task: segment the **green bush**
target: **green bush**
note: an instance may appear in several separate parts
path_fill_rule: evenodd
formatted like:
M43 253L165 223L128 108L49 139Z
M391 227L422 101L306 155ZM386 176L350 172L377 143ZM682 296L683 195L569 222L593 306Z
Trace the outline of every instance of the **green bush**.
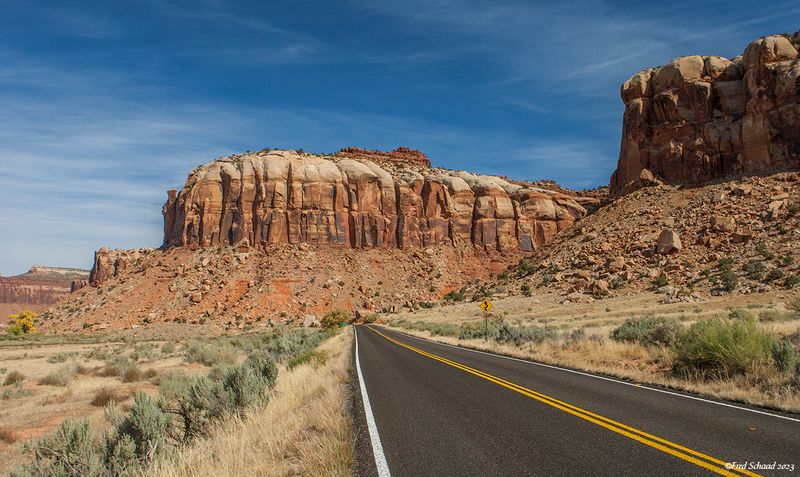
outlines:
M463 287L459 290L452 290L445 295L444 298L445 301L460 302L465 300L467 291L466 287Z
M227 369L223 374L221 381L222 387L227 396L228 403L230 411L234 412L238 412L258 401L266 387L261 379L255 372L253 368L247 365L238 365Z
M768 249L765 243L761 242L756 245L756 250L763 258L767 260L771 260L775 258L775 254Z
M784 271L778 268L772 268L767 275L764 280L766 282L770 282L784 278Z
M531 275L536 271L537 267L525 258L523 258L519 261L517 269L517 273L519 277L525 277Z
M548 339L556 338L557 334L552 328L524 327L512 326L506 323L502 323L499 327L495 340L500 343L512 343L517 346L520 346L527 343L540 343Z
M783 372L794 370L797 363L797 351L793 344L788 339L784 338L784 340L777 342L773 342L771 345L771 353L774 361L777 368Z
M654 285L659 288L667 285L668 281L666 275L662 273L662 274L658 275L654 280Z
M529 297L533 294L532 293L530 286L527 284L523 284L521 287L520 291L524 296Z
M349 310L337 309L325 314L320 323L322 328L327 329L332 329L337 328L352 321L352 314Z
M251 356L248 360L248 365L254 370L256 374L262 381L263 385L270 389L273 388L276 382L278 374L278 369L276 363L269 354L262 357L258 356Z
M720 276L722 284L722 288L727 291L731 291L735 290L738 286L738 279L735 273L731 270L724 270Z
M162 345L161 349L161 353L167 355L172 353L175 352L176 348L176 344L173 342L167 342Z
M228 346L222 343L211 344L198 341L193 341L188 344L185 356L188 363L196 362L207 366L222 365L230 365L235 363L236 359L236 352Z
M646 346L655 345L672 346L677 342L683 332L683 328L679 322L675 320L670 320L663 317L654 317L630 318L621 325L612 331L610 336L614 341L639 343Z
M171 419L169 415L155 400L144 393L140 392L135 395L129 414L123 418L119 419L110 412L109 418L115 426L114 434L106 437L106 455L130 455L131 443L133 444L133 454L140 463L149 463L157 456L165 451L167 432Z
M798 275L793 275L795 274L787 276L784 282L784 287L789 288L793 288L799 284L800 284L800 276Z
M212 381L204 377L197 377L190 383L186 393L177 398L178 405L177 414L181 417L183 428L183 441L187 442L194 438L207 435L212 422L224 416L228 408L228 401L220 383Z
M73 421L67 418L55 432L33 443L26 444L23 448L25 452L33 454L33 461L12 472L11 476L91 477L106 476L101 459L93 445L93 436L88 421Z
M769 362L771 339L759 329L756 321L729 320L714 318L700 321L692 325L679 341L676 350L676 360L679 366L726 375L733 375L751 371L760 365Z
M735 262L734 258L729 256L730 257L725 257L719 260L718 263L718 269L721 271L731 271Z
M751 261L744 265L741 269L746 273L747 277L753 280L760 281L762 280L766 271L766 266L760 261Z

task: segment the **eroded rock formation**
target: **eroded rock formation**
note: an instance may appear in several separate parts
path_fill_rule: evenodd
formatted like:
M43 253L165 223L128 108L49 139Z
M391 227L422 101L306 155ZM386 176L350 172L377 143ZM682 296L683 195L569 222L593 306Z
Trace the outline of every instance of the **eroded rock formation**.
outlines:
M621 89L621 97L626 106L618 166L611 179L611 193L616 194L626 193L643 186L639 176L646 169L670 183L697 184L736 175L800 168L800 62L797 49L800 37L797 33L792 39L778 35L755 40L745 50L743 56L730 60L720 57L687 56L676 59L664 66L641 71L625 82Z
M297 153L293 151L275 151L237 155L218 159L192 170L181 192L170 190L164 207L164 245L169 246L196 245L202 247L236 244L310 243L347 248L373 247L402 249L442 244L470 244L488 251L531 251L548 241L558 231L571 225L587 212L572 196L544 189L512 184L500 178L431 168L420 159L421 154L402 150L402 155L418 159L398 165L398 161L379 164L370 159L382 159L372 151L366 156L357 150L350 149L328 157Z
M127 268L135 263L153 250L149 248L131 249L111 249L103 247L95 252L94 263L88 279L90 284L95 285L99 285L118 275Z

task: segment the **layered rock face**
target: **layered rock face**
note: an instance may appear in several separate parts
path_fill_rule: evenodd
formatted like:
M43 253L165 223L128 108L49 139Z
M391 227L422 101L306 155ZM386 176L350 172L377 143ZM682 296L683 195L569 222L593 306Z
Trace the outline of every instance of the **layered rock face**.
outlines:
M469 244L487 251L531 251L551 239L556 232L571 225L587 212L574 197L540 188L520 186L495 177L429 168L416 154L402 153L415 160L408 162L389 161L380 165L371 159L381 160L380 155L345 150L333 156L324 157L287 151L274 151L221 158L192 170L181 192L171 190L162 211L164 216L164 245L169 246L195 245L205 247L244 243L249 244L305 243L347 248L410 248L444 244L453 245Z
M37 310L41 307L55 303L73 290L73 281L86 280L88 272L84 270L52 267L34 266L27 273L11 277L0 277L0 304L9 305L16 305L16 307L4 306L2 310L21 309L27 308Z
M640 177L645 169L669 182L685 184L697 184L731 176L800 168L800 62L797 49L800 39L797 34L791 39L778 35L758 39L749 45L742 56L730 60L719 57L690 56L679 58L664 66L639 72L624 83L621 89L622 99L626 106L618 166L611 179L610 187L613 194L627 193L640 187L646 183Z

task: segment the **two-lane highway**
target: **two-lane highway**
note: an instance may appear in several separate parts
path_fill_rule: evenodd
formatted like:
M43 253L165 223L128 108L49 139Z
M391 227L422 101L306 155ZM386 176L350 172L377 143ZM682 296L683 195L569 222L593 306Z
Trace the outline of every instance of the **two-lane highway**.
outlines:
M360 474L376 473L376 460L384 475L404 476L419 475L554 475L632 475L800 475L800 419L796 416L697 399L567 370L434 343L380 327L356 326L358 376L362 397L366 404L370 430L358 433L370 444L362 446L378 457L365 460L370 468L356 469Z

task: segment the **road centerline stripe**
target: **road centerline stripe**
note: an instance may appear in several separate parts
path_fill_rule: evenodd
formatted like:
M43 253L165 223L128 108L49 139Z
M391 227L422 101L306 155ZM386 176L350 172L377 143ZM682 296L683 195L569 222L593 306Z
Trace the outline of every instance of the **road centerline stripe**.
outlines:
M389 469L382 446L369 399L360 364L358 340L358 330L353 326L353 330L355 337L355 353L356 367L365 415L377 471L379 477L391 477Z
M371 327L366 328L397 345L424 356L489 381L570 414L656 449L721 475L730 476L747 475L751 477L759 477L759 474L740 469L725 469L725 462L707 455L645 432L575 406L482 371L423 350L396 340Z

